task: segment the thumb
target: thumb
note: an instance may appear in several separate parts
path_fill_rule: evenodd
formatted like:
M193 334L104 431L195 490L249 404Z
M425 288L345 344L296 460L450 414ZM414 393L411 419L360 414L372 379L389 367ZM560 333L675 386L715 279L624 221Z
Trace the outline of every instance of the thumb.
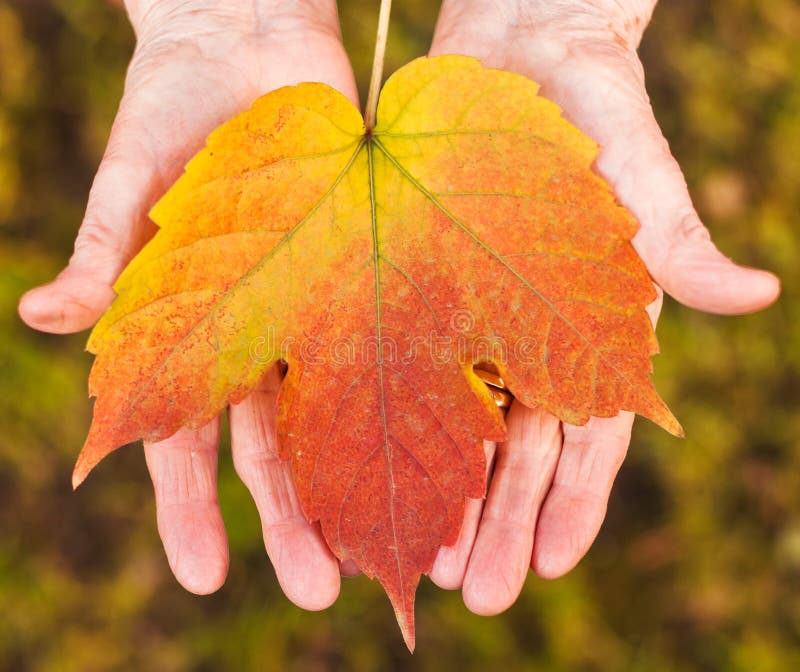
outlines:
M665 291L683 304L706 312L731 315L743 314L763 309L776 300L780 292L780 280L773 274L764 270L738 265L725 256L717 249L695 211L691 210L685 216L673 215L674 224L669 232L670 238L662 248L658 249L658 233L642 228L633 242L656 280Z
M85 215L75 242L74 252L66 268L51 282L28 291L19 302L19 314L28 325L39 330L54 333L76 332L92 326L109 305L115 296L112 285L129 260L153 234L155 228L146 215L157 192L156 160L140 142L139 137L149 137L146 133L142 136L135 134L135 124L128 122L123 114L119 114L112 130L110 141L91 188Z
M620 202L634 214L642 226L632 242L654 278L666 292L685 305L704 311L721 314L741 314L762 309L774 301L780 292L780 282L772 273L735 264L716 248L693 206L684 177L656 121L644 87L641 65L635 54L629 52L608 60L588 59L561 69L544 81L543 93L561 106L566 116L600 145L601 150L596 163L597 171L611 183Z

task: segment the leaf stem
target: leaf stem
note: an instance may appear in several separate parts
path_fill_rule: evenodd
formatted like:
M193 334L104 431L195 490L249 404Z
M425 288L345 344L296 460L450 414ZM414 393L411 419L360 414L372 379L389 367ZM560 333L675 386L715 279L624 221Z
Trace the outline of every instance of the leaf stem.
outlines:
M380 88L382 83L384 59L391 8L391 0L381 0L373 64L365 112L365 124L368 134L375 127L377 106Z

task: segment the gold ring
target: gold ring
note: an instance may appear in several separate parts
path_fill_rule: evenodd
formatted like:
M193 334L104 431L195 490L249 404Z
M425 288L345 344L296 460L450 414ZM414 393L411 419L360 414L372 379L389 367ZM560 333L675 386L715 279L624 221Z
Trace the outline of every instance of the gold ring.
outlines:
M475 373L486 385L498 407L503 410L507 410L510 406L514 398L506 386L497 369L491 362L481 362L472 367Z

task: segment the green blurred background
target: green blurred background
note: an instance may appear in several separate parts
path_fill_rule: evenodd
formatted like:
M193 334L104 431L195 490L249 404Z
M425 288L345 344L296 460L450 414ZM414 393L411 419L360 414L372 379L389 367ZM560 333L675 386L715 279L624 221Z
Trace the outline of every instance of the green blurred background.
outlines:
M502 616L481 619L467 612L458 593L443 592L425 580L418 594L418 654L408 656L381 588L363 577L346 581L338 604L323 613L302 613L281 595L263 550L258 518L224 451L221 463L221 500L231 544L231 571L226 585L214 596L197 597L184 592L170 575L156 532L153 499L140 449L128 448L108 459L76 494L70 490L70 472L89 425L91 406L85 394L90 357L82 351L86 334L56 338L25 329L15 313L22 291L51 277L66 261L119 98L134 37L120 8L102 0L3 0L0 4L0 528L0 670L303 670L358 669L483 670L493 664L505 670L800 670L800 421L797 217L800 201L800 8L794 0L671 0L659 7L641 48L653 104L702 214L723 251L743 262L767 267L781 275L785 292L777 305L755 316L728 319L698 314L667 300L659 331L663 354L656 359L657 386L686 428L687 440L678 441L644 422L637 423L633 448L615 488L605 526L587 558L569 577L548 583L531 575L517 604ZM387 71L427 51L437 2L395 2ZM343 33L362 85L367 79L378 3L341 0Z

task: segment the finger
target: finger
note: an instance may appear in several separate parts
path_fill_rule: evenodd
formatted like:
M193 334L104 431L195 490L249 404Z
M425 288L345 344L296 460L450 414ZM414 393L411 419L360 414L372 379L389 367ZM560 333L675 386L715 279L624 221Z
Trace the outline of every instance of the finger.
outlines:
M624 412L613 418L592 418L587 425L580 427L569 425L563 425L563 447L557 473L540 516L537 527L531 565L540 577L551 578L561 576L573 568L588 550L602 525L612 484L627 452L634 415ZM656 286L657 298L645 308L655 328L663 301L663 291Z
M170 566L178 582L192 593L207 594L215 591L223 584L228 571L229 557L228 545L217 497L217 456L219 433L219 421L215 420L199 430L182 429L168 439L155 443L145 443L145 455L155 492L158 528Z
M277 369L273 368L266 376L261 386L241 403L230 407L230 415L233 460L236 471L252 494L261 519L265 547L274 567L280 585L287 597L301 608L315 610L327 608L335 601L340 589L340 574L338 561L331 553L318 528L309 524L302 511L293 483L290 463L281 461L277 455L276 434L276 401L279 379Z
M464 518L458 539L453 546L441 546L429 575L434 583L441 588L449 590L457 589L462 587L470 556L476 536L484 503L482 499L466 498ZM484 441L484 447L486 458L487 474L491 473L496 447L494 442Z
M77 235L73 253L66 268L51 282L26 293L20 301L19 312L24 321L36 329L56 333L68 333L91 327L114 298L113 284L125 266L155 232L155 226L148 217L149 209L179 175L184 165L215 126L246 104L247 100L217 94L218 99L201 106L195 104L197 93L196 74L179 60L169 61L163 66L141 56L133 60L126 82L126 91L113 125L107 147L91 188L84 218Z
M613 482L627 453L634 416L633 412L623 412L612 418L591 418L585 426L563 425L563 446L553 482L547 495L536 527L531 565L535 572L543 578L557 578L571 570L585 554L595 539L605 516L608 500Z
M126 108L122 108L114 125L107 150L93 182L85 215L75 242L74 252L67 266L52 282L28 291L20 300L19 313L25 322L36 329L54 333L68 333L91 327L114 298L112 286L123 267L153 233L154 227L147 217L147 211L156 199L161 183L156 171L158 162L141 139L150 139L152 131L143 128L126 113Z
M463 594L464 602L472 612L483 615L497 614L511 606L520 593L529 569L538 512L552 480L561 449L561 431L559 419L540 409L530 409L515 401L508 413L508 440L498 446L496 463L486 503L464 581Z
M636 217L642 226L632 242L657 283L681 303L704 311L723 314L741 314L764 308L776 299L780 290L779 280L769 272L737 265L718 251L693 206L684 177L656 121L645 90L639 61L632 52L603 57L591 51L575 62L571 61L544 78L542 93L560 105L568 118L597 142L601 148L596 164L597 169L612 185L619 199Z
M360 575L361 571L356 563L351 559L347 559L339 562L339 571L341 576L347 578L351 578Z
M740 314L762 309L778 298L780 281L770 272L736 265L717 250L695 210L682 173L656 121L644 85L641 63L633 50L596 35L575 34L574 39L557 39L543 31L533 33L528 26L515 28L525 34L509 33L509 17L485 4L475 3L462 11L457 3L449 3L438 24L430 54L459 53L480 57L484 65L516 71L542 84L541 93L562 108L564 116L599 144L600 150L596 163L597 171L611 183L620 202L633 213L642 226L633 243L654 278L664 290L682 303L704 311L725 314ZM477 11L483 12L480 22L466 17Z

